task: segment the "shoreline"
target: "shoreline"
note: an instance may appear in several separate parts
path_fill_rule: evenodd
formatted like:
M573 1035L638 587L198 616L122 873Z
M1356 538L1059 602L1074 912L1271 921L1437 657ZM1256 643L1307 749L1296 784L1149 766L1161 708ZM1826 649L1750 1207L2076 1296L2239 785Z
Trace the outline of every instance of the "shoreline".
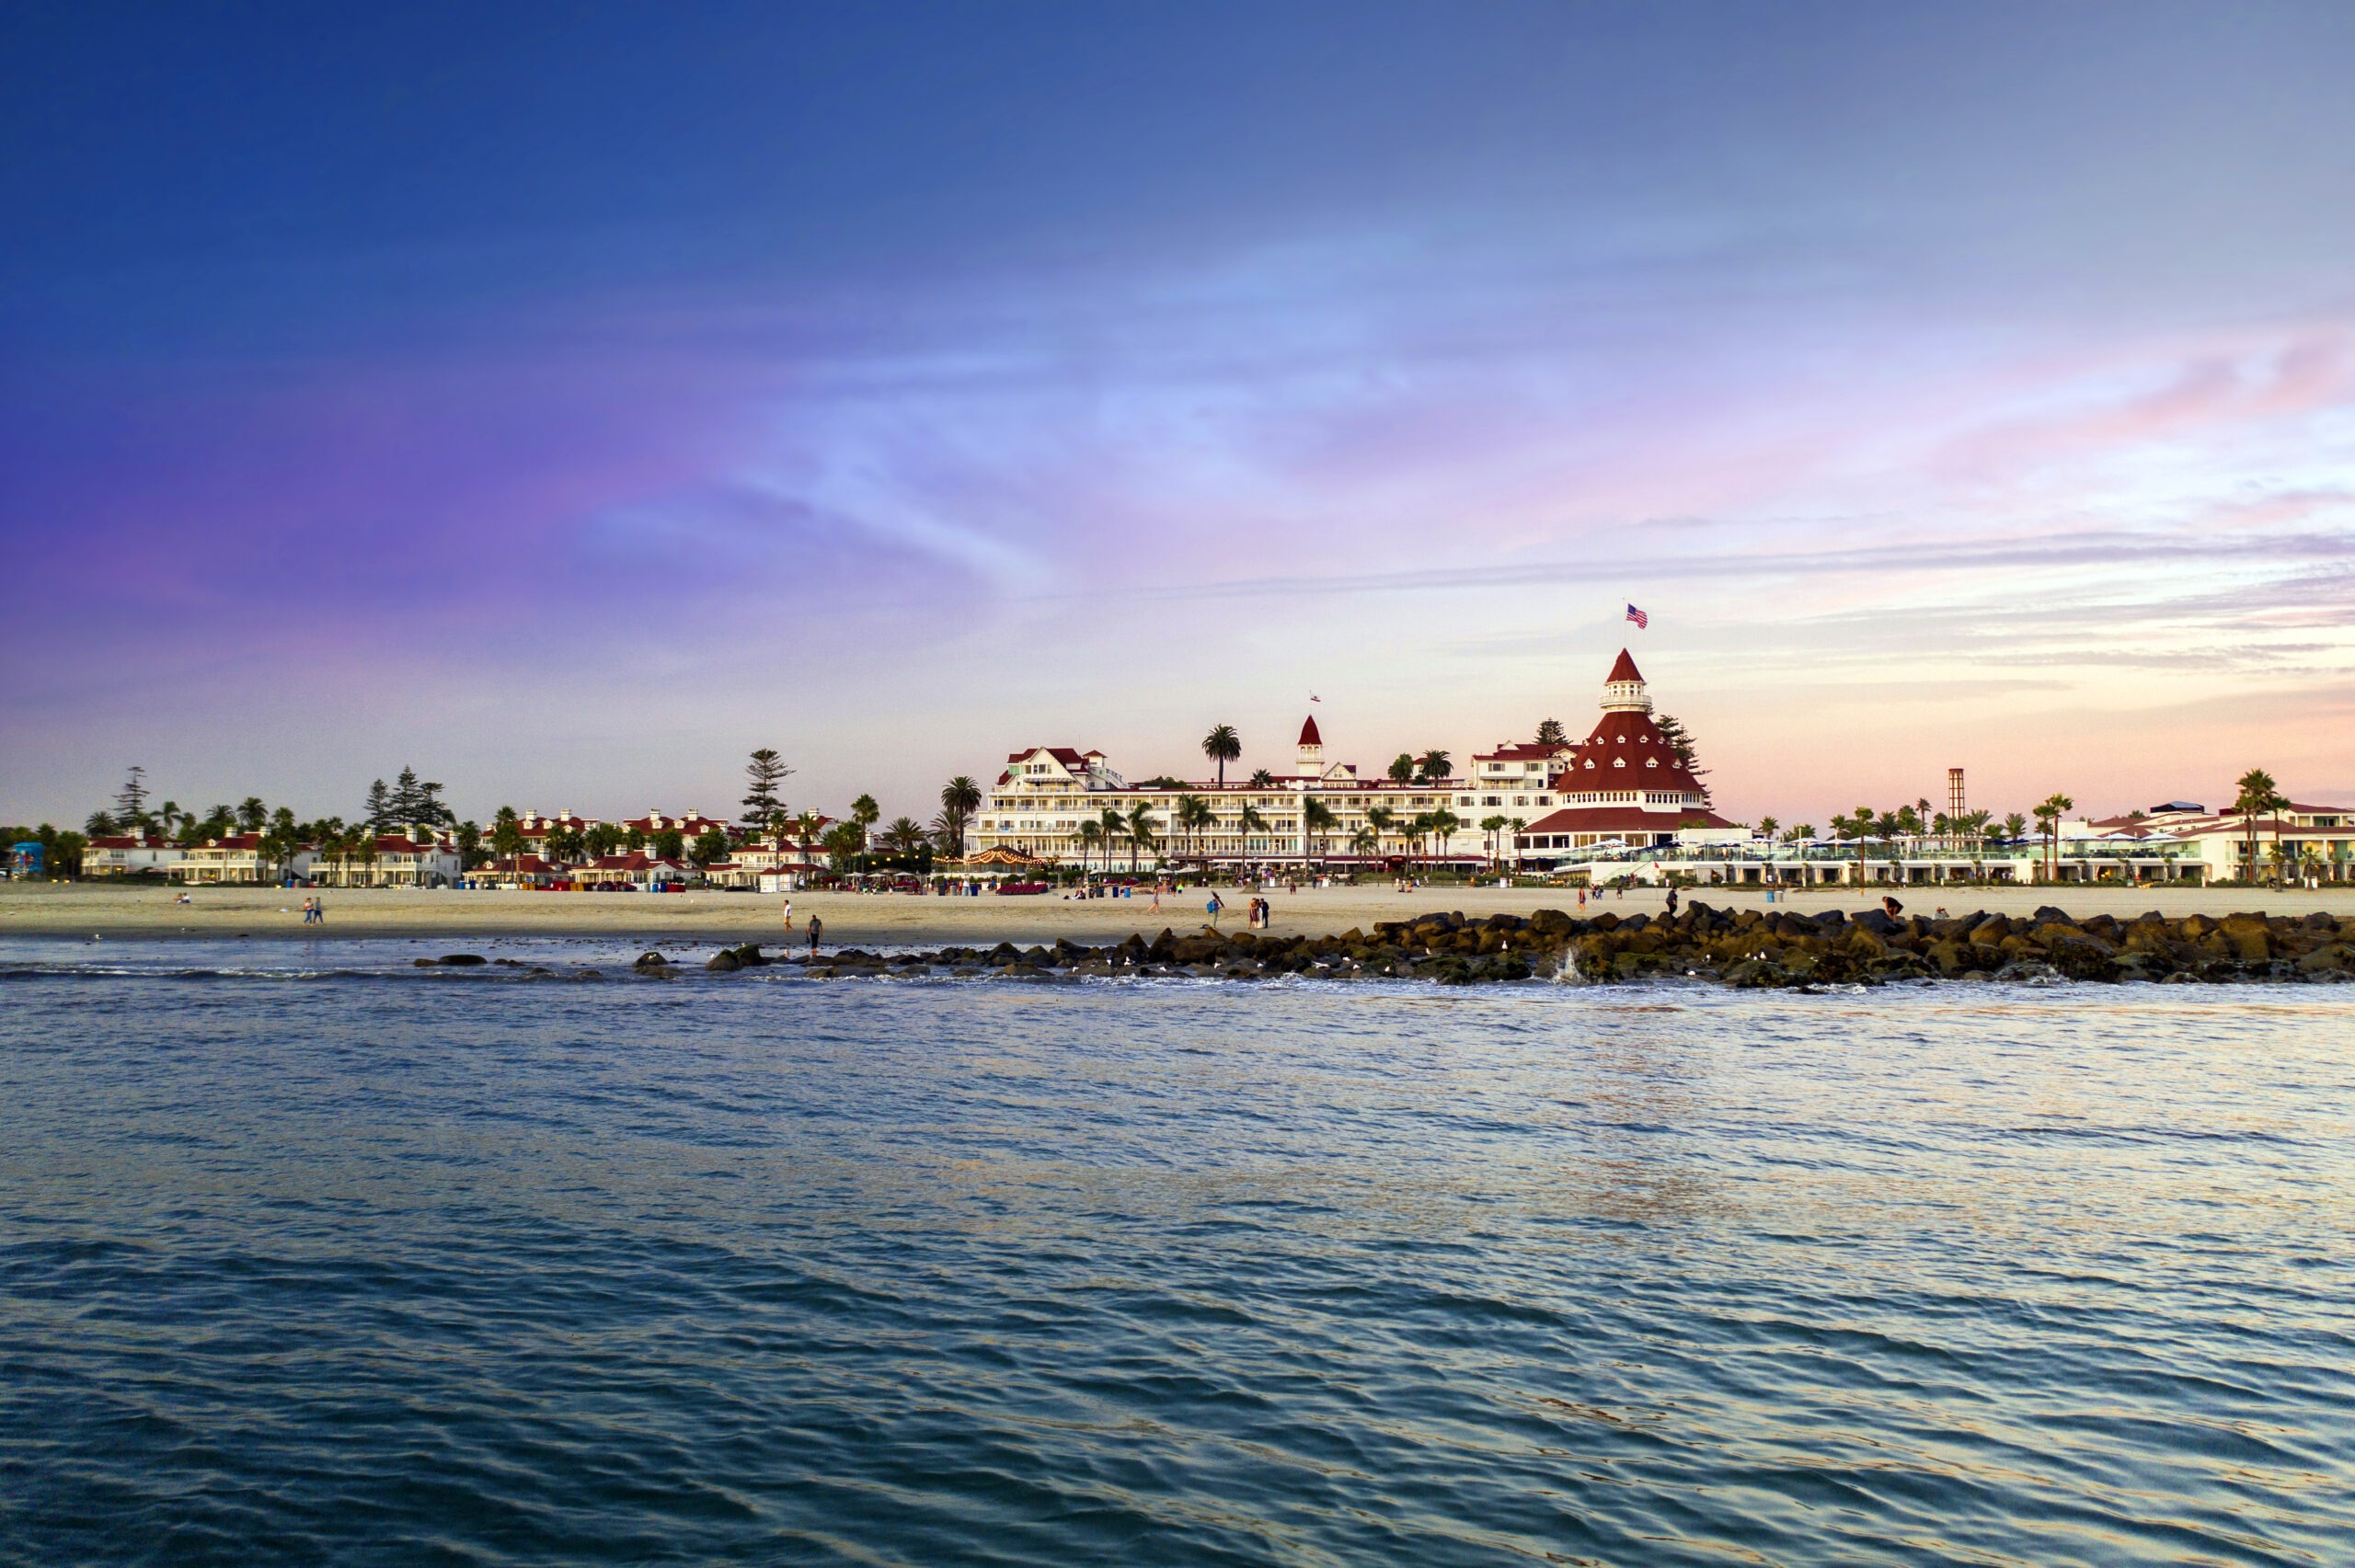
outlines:
M783 896L719 892L665 894L195 887L190 906L174 904L177 889L151 885L0 883L0 939L120 937L321 941L343 938L600 937L806 947L806 920L821 918L825 946L926 946L1067 942L1101 946L1168 929L1186 933L1208 923L1206 887L1163 897L1157 913L1149 896L1067 901L1056 894L967 898L816 892L793 895L794 927L789 936L782 921ZM1572 889L1424 887L1399 893L1384 885L1269 893L1272 936L1323 936L1449 910L1474 921L1557 909L1575 918L1662 913L1664 889L1590 898L1582 910ZM2255 912L2355 918L2355 886L2326 890L2108 888L2097 886L2005 888L1958 887L1898 889L1906 914L1934 917L1941 904L1956 916L1977 910L2016 918L2054 904L2084 919L2104 914L2127 921L2153 910L2169 919ZM1809 915L1879 908L1878 899L1834 889L1784 895L1770 906L1758 890L1703 887L1680 896L1718 910ZM1221 930L1244 930L1248 891L1222 887ZM315 892L326 901L326 924L302 925L299 905Z

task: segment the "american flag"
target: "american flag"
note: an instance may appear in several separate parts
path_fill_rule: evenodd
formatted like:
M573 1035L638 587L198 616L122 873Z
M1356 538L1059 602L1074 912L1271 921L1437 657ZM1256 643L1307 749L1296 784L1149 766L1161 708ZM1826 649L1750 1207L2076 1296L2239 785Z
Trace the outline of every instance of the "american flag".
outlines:
M1648 618L1645 612L1631 603L1626 606L1626 619L1637 624L1639 629L1648 629Z

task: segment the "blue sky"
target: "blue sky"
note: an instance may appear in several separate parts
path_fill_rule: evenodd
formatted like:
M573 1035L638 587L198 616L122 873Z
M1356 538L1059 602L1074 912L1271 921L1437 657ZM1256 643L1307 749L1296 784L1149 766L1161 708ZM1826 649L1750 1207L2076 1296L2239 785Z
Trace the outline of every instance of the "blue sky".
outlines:
M1309 692L1340 756L1484 747L1555 715L1581 728L1622 634L1702 743L1725 807L1790 820L1929 794L1959 762L1998 809L2062 789L2102 809L2205 795L2261 762L2303 795L2355 796L2349 587L2355 531L2355 13L2342 7L951 6L636 9L50 8L1 17L0 541L33 592L0 625L5 686L0 818L77 818L133 760L185 803L247 795L349 813L367 780L415 760L467 809L720 807L751 746L786 750L800 806L872 790L895 812L1033 742L1100 747L1137 775L1200 766L1191 744L1214 721L1241 727L1249 765L1281 761Z

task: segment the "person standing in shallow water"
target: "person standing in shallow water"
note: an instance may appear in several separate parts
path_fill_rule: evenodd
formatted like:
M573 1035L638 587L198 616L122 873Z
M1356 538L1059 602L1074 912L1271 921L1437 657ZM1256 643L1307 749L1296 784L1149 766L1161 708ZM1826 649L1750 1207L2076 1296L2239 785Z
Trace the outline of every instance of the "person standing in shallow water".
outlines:
M819 951L822 928L822 920L818 916L813 914L808 923L808 937L810 956L814 958Z

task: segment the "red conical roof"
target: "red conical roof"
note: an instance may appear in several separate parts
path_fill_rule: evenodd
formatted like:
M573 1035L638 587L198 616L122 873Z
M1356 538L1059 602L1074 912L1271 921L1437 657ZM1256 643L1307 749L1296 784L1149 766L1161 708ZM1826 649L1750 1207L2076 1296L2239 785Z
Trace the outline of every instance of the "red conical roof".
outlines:
M1321 746L1321 739L1314 715L1310 715L1305 720L1297 743L1301 746Z
M1626 681L1642 682L1643 679L1637 668L1628 651L1623 647L1606 680L1606 684Z

